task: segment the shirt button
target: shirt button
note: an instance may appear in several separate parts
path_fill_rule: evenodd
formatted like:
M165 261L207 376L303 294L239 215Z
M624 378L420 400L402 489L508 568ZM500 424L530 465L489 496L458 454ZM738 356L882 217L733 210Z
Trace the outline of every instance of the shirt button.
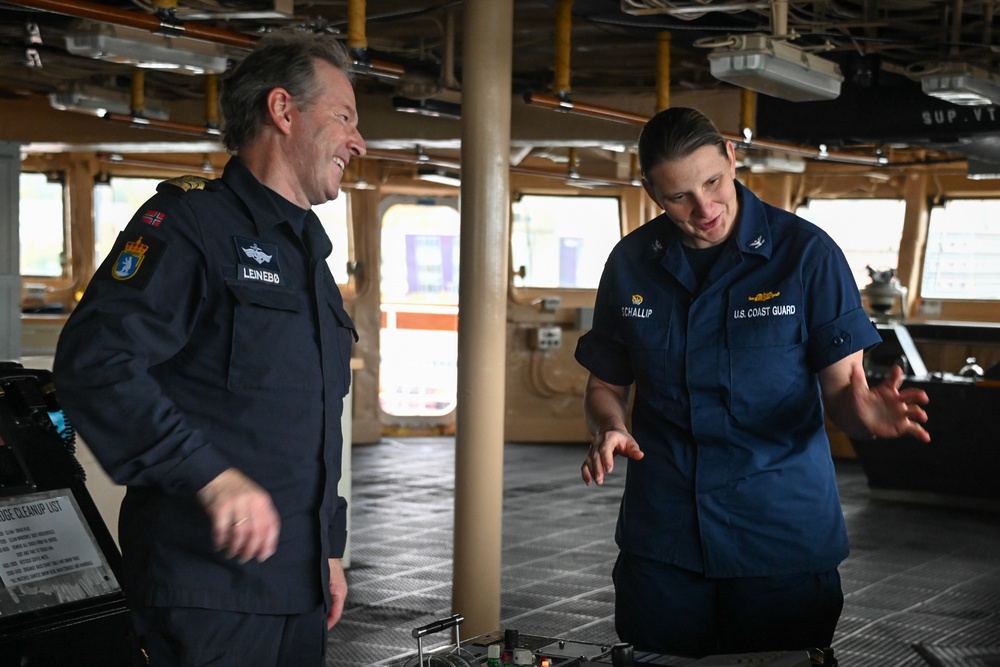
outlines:
M832 344L836 346L840 346L844 343L844 339L843 337L838 335L838 336L834 337L832 341Z

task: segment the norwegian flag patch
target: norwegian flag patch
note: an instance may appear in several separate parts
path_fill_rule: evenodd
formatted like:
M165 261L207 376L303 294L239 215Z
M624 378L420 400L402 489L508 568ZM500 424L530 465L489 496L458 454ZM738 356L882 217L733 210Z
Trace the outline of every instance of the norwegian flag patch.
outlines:
M158 228L165 218L165 213L151 209L144 213L141 219L143 223Z

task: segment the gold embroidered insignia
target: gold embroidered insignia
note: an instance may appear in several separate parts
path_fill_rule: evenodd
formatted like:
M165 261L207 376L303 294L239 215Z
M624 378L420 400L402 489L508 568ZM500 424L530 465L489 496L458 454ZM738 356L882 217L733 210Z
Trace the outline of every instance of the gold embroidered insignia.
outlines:
M178 187L185 191L194 190L199 190L204 189L208 179L199 176L191 175L185 175L166 180L165 183Z

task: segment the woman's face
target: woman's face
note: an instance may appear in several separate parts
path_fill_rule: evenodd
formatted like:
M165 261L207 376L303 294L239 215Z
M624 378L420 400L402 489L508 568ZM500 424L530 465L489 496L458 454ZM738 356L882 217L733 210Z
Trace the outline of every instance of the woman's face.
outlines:
M651 169L643 183L647 193L658 204L681 231L685 245L697 248L707 248L723 242L732 234L738 214L738 200L735 185L735 149L727 140L725 155L714 145L705 145L684 157L660 163Z

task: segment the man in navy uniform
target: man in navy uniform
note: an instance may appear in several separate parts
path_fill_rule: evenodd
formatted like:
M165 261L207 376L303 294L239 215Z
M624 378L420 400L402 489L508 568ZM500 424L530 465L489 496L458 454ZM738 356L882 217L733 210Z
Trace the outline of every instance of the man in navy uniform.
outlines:
M349 389L351 348L357 334L325 260L332 246L311 207L337 197L344 170L352 158L364 156L347 51L330 37L281 30L263 38L226 80L221 100L226 147L233 155L219 180L184 177L163 183L128 223L61 334L53 371L63 408L111 477L128 488L120 512L119 536L123 558L123 586L143 648L153 666L229 665L317 667L324 664L327 631L342 614L347 588L341 561L346 541L346 502L336 493L341 469L343 399Z
M620 554L613 573L616 592L616 627L621 639L647 651L689 656L830 647L844 597L837 568L849 550L824 421L824 408L838 426L854 437L929 436L923 428L925 392L899 389L903 377L899 368L882 384L870 390L862 365L862 353L881 339L862 307L860 295L842 253L826 233L802 219L764 203L735 180L735 149L705 116L693 109L675 108L660 112L642 129L638 149L645 191L665 212L624 238L610 254L599 286L592 330L580 339L575 358L590 371L584 407L594 441L582 467L583 481L601 483L613 469L615 454L630 458L616 533ZM625 421L634 383L635 394L630 433Z

